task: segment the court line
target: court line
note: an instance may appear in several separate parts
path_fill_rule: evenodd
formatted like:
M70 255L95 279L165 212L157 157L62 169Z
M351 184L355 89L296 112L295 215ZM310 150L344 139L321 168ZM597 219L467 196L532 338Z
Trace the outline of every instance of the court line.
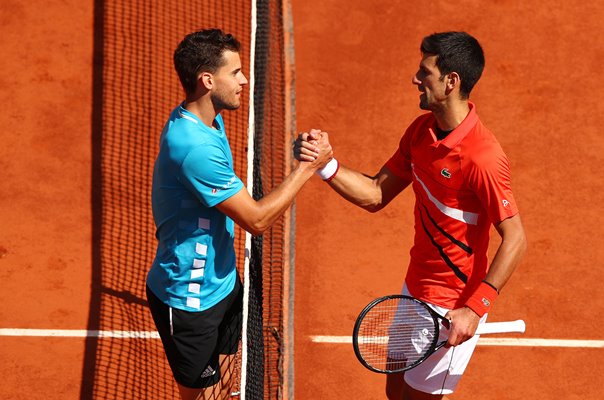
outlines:
M489 338L481 337L478 342L479 345L488 346L511 346L534 347L560 347L583 348L604 348L604 340L581 340L559 339L527 338ZM328 336L314 335L310 337L312 342L324 344L352 344L352 340L351 336Z
M81 337L131 339L159 339L159 334L155 331L92 330L43 329L28 329L0 328L0 336L25 337ZM489 338L481 337L478 344L484 346L509 346L532 347L558 347L581 348L604 348L604 340L582 340L560 339L528 338ZM331 336L313 335L309 337L314 343L329 344L351 344L352 340L351 336ZM384 337L382 341L388 339Z
M114 331L102 330L72 330L50 329L20 329L2 328L0 331L0 336L33 337L82 337L105 338L112 338L129 339L133 338L150 339L159 339L159 334L155 331L124 331L118 330Z

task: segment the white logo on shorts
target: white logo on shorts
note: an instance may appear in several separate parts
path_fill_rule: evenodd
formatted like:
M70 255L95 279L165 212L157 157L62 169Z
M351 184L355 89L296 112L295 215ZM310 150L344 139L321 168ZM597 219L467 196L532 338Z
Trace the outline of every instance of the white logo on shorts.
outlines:
M217 372L212 367L208 365L204 372L201 374L201 378L207 378L214 375Z
M510 202L508 200L504 199L503 198L502 203L504 207L508 207L510 204Z

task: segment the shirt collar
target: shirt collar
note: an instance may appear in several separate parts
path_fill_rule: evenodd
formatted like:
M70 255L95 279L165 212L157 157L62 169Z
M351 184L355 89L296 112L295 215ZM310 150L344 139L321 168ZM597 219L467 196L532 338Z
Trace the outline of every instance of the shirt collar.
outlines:
M184 102L179 105L178 111L179 117L184 118L196 124L200 123L204 123L194 114L190 112L184 107Z
M440 142L436 141L435 145L441 144L451 149L460 143L465 137L476 125L478 121L475 104L471 102L468 102L470 110L468 114L460 124ZM431 127L431 132L436 138L436 136Z
M218 130L214 126L210 127L206 126L203 122L198 116L191 112L187 110L184 106L184 102L179 105L178 111L179 117L184 118L196 124L200 124L203 126L218 132L222 132L223 128L221 118L219 118L220 114L217 114L215 119Z

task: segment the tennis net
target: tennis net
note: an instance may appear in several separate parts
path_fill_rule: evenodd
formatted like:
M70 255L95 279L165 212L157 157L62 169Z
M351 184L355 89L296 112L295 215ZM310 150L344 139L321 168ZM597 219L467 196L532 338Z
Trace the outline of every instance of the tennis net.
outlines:
M240 110L223 113L232 149L236 172L242 180L250 182L254 197L259 198L279 184L289 171L289 144L293 130L288 82L291 78L285 43L289 36L283 25L287 1L267 0L248 2L237 0L182 1L168 0L139 0L135 2L116 0L95 0L93 116L92 128L93 162L92 168L93 246L92 292L88 330L154 331L154 325L146 306L144 291L146 274L152 262L156 245L150 203L151 180L153 164L158 149L159 135L168 113L182 100L182 90L172 66L172 52L184 35L198 29L216 27L235 35L242 43L241 58L244 70L254 82L252 95L244 93ZM290 217L286 216L261 237L253 238L247 250L245 232L237 227L235 243L240 274L244 275L245 254L249 255L249 276L243 277L250 283L247 334L243 339L247 363L236 366L245 386L236 388L248 399L287 399L287 353L289 278ZM86 343L81 399L177 399L178 395L159 340L102 338L89 337ZM248 154L253 151L252 168L248 169ZM252 141L248 136L248 126L252 126Z

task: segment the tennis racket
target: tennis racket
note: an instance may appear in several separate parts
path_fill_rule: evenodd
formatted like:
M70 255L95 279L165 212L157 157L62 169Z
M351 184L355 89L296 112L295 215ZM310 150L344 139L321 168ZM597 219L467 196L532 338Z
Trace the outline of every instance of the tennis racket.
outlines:
M414 368L446 344L446 340L439 342L439 333L442 326L449 328L449 321L437 313L425 303L412 297L403 295L391 295L379 298L368 304L359 315L355 324L352 337L354 350L357 357L362 364L371 371L382 373L398 373ZM521 320L516 321L487 323L478 324L476 335L495 333L517 332L521 333L525 331L525 323Z

